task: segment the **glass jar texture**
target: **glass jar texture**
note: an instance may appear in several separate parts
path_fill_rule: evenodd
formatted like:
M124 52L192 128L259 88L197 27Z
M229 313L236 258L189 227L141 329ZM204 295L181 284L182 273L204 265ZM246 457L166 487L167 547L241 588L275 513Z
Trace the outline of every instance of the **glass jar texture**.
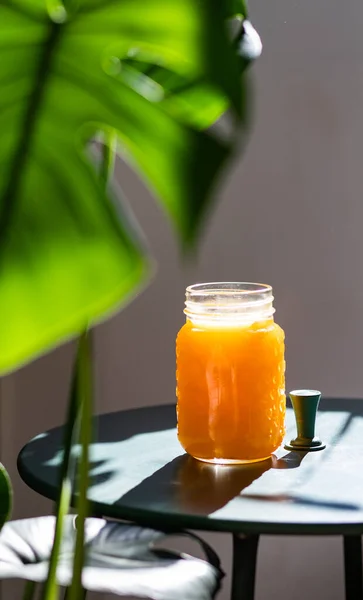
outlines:
M285 379L284 332L274 321L273 295L271 286L252 283L223 282L192 285L186 289L186 323L178 333L176 345L177 367L177 399L178 437L181 444L188 453L199 460L220 464L247 463L265 460L281 445L285 431Z

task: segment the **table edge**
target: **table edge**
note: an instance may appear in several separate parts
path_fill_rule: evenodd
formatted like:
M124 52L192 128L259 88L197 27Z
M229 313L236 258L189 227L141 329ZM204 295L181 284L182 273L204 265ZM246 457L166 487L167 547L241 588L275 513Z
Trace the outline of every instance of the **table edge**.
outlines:
M318 535L337 536L363 535L363 522L338 524L269 523L255 523L240 521L226 520L222 522L216 519L195 515L160 514L152 510L147 511L136 508L127 508L121 509L118 505L114 511L112 505L106 505L90 500L90 516L129 521L142 525L170 531L177 531L189 529L210 532L237 534L266 535L304 535L313 536ZM57 500L55 488L48 484L40 485L30 472L25 468L21 461L21 455L28 445L24 445L18 456L17 466L20 477L29 488L43 497L55 502ZM76 496L72 495L71 504L73 508L76 504Z
M126 508L122 509L118 506L113 510L113 505L105 505L101 503L90 501L91 511L92 516L131 521L143 525L154 526L160 529L177 530L193 529L202 531L258 535L306 535L313 536L317 535L338 536L363 535L363 522L326 524L322 523L317 524L285 523L262 523L227 520L219 521L215 519L197 515L160 514L152 510L146 511L140 508ZM17 458L17 469L22 480L31 490L52 501L56 502L56 488L43 482L39 485L38 480L27 470L22 462L22 455L32 441L39 436L34 436L23 447L20 451ZM174 407L175 403L169 403L149 406L138 407L94 415L94 418L115 413L133 412L149 408L153 409ZM335 400L363 402L363 398L347 398L326 396L324 401ZM48 434L64 425L60 425L43 432ZM75 506L76 495L72 495L71 505Z

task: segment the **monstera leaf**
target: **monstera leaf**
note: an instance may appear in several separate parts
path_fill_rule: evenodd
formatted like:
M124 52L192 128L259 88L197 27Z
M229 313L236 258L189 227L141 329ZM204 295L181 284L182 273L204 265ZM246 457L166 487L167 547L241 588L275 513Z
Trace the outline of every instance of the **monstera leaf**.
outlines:
M162 600L209 600L217 589L221 573L219 569L205 561L183 554L166 551L155 550L154 545L165 537L164 532L116 523L111 523L102 519L90 518L86 520L85 535L86 558L82 574L82 583L85 590L107 592L115 594ZM11 522L5 525L0 535L0 579L18 578L36 582L44 582L47 576L49 558L54 537L55 517L48 516ZM72 567L76 530L74 517L68 516L65 520L65 530L57 570L57 582L63 586L69 586L72 579Z
M230 153L230 147L210 135L188 125L142 95L125 82L122 76L122 58L133 52L141 59L158 64L188 81L200 79L231 107L237 120L242 116L241 87L237 60L225 29L226 8L219 0L69 0L63 5L56 0L9 0L0 3L0 307L1 322L0 373L7 372L98 321L116 309L146 277L147 265L142 247L125 216L105 192L86 152L87 143L97 134L116 130L122 152L148 182L172 220L184 243L190 243L195 237L206 208L213 179Z
M155 57L148 58L133 47L125 57L121 57L121 65L120 78L129 86L172 116L198 129L205 129L209 127L225 112L229 105L228 97L224 94L222 89L211 86L205 78L188 78L183 74L177 73L155 61ZM242 116L246 125L247 119L248 93L248 82L243 73L253 60L261 54L262 44L259 35L248 20L247 6L243 0L228 0L225 5L225 17L227 21L239 21L238 31L232 34L233 40L232 45L235 50L241 77Z
M127 56L121 59L121 67L120 76L123 82L173 117L178 119L198 129L205 129L212 125L229 107L228 99L221 89L212 86L203 78L191 79L154 62L147 62L143 55L132 49ZM239 62L242 85L241 89L243 108L242 116L246 125L247 117L248 95L248 81L244 74L250 63L260 55L262 48L260 37L249 21L244 19L235 35L234 45ZM240 16L237 7L233 7L233 12L226 15L230 18Z

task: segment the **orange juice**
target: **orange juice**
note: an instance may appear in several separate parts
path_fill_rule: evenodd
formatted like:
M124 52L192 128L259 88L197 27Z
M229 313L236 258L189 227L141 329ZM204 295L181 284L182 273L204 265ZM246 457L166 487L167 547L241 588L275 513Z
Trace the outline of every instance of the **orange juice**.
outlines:
M201 460L219 463L240 463L262 460L269 457L281 444L284 435L285 405L285 388L284 332L274 321L272 315L272 291L270 286L262 286L263 292L255 299L249 287L247 297L240 288L226 295L226 287L220 293L212 288L214 295L211 302L211 295L195 301L197 308L190 300L186 323L181 329L177 338L177 393L178 435L180 443L189 454ZM222 284L226 286L258 286L256 284ZM220 284L203 284L207 290Z

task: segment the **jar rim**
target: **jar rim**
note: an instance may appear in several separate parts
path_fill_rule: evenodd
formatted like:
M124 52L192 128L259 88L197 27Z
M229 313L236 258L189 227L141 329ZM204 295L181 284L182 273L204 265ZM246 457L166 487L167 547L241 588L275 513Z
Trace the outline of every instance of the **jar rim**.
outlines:
M264 284L243 282L214 282L194 284L186 288L186 296L184 312L189 319L196 321L231 322L235 323L261 321L272 317L274 313L272 286Z
M186 288L186 292L190 294L196 293L199 295L206 295L220 293L231 293L235 294L237 293L242 295L270 293L272 292L272 286L268 284L245 282L209 282L207 283L199 283L190 285Z

